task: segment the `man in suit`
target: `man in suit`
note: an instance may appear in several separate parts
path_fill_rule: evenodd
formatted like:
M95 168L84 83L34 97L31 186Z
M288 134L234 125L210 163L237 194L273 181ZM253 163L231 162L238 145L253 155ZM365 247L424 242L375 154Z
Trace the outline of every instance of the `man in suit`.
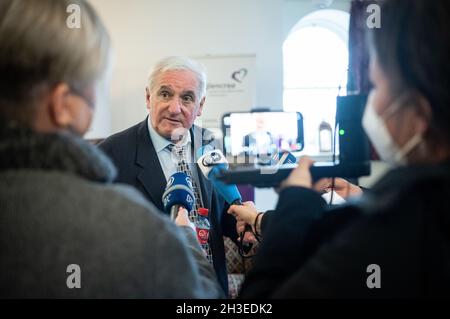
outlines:
M149 83L145 90L146 102L149 115L143 122L107 138L100 146L111 158L119 170L117 182L126 183L134 186L144 194L146 198L163 211L162 197L167 179L179 169L179 159L174 155L173 148L182 145L185 149L185 158L194 182L198 189L197 206L208 208L211 227L209 238L209 256L213 264L220 283L226 293L228 288L226 265L223 237L225 235L237 243L236 222L233 217L226 213L228 206L212 187L211 183L202 175L196 163L196 150L205 145L210 145L216 148L220 146L210 132L193 124L196 118L201 115L205 101L206 87L206 76L201 66L194 61L183 57L169 57L160 61L155 67L149 78ZM196 212L193 212L192 219L196 218Z
M255 126L255 130L252 132L244 136L243 141L243 148L246 153L252 156L265 155L271 155L273 151L274 147L273 139L271 133L267 131L267 127L266 122L264 117L264 113L254 113Z

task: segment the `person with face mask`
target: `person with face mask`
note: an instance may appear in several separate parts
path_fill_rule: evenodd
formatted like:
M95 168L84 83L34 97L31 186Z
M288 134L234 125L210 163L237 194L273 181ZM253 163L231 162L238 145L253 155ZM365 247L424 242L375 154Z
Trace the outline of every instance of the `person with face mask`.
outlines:
M244 283L241 293L242 298L268 297L279 298L449 298L450 273L450 205L447 199L450 195L450 77L450 44L448 40L450 5L449 1L403 0L386 0L381 6L382 28L372 30L370 77L374 87L369 97L362 123L376 150L382 159L393 164L395 168L384 176L379 182L357 199L339 207L329 207L314 189L309 169L313 161L306 157L300 159L298 166L283 183L276 211L260 215L251 205L230 207L229 213L253 226L254 232L263 236L254 267Z
M186 226L178 227L130 186L111 184L117 172L111 161L97 148L84 141L81 137L88 129L95 108L99 85L109 65L110 41L104 25L89 3L83 0L1 0L0 5L0 298L215 298L223 295L213 269L203 255L194 231L190 229L186 210L180 212L178 223ZM70 28L68 23L69 6L78 6L80 13L80 28Z

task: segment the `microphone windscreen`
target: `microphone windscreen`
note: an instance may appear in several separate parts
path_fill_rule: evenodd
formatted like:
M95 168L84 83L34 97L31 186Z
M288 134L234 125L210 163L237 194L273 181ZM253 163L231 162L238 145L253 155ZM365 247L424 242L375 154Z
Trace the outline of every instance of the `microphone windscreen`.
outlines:
M236 186L237 185L229 185L222 182L217 179L218 174L223 170L227 170L229 166L227 160L221 151L217 149L213 149L203 153L203 155L199 158L197 162L200 168L203 175L209 180L210 180L214 188L225 200L229 205L237 201L242 201L242 198Z
M162 198L165 211L169 213L171 209L174 205L178 205L184 207L188 212L192 210L194 203L195 198L192 187L192 183L191 178L182 172L177 172L171 176L168 180L166 188Z
M223 164L227 166L228 168L228 164L227 160L221 151L217 149L213 149L204 153L197 161L197 163L203 175L208 179L210 179L209 175L213 167L219 164Z

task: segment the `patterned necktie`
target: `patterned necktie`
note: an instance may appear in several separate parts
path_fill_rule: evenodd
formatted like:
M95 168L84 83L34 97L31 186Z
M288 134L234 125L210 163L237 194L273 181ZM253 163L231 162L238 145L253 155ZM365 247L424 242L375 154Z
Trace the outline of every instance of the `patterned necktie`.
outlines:
M195 199L192 211L189 214L189 219L195 224L197 224L198 214L198 210L200 207L204 207L197 183L193 177L187 159L186 153L187 149L186 145L182 146L178 146L173 144L169 144L168 148L171 153L174 154L178 162L177 165L177 172L182 172L186 174L191 180ZM206 254L208 261L212 262L212 255L210 247L209 242L201 246Z

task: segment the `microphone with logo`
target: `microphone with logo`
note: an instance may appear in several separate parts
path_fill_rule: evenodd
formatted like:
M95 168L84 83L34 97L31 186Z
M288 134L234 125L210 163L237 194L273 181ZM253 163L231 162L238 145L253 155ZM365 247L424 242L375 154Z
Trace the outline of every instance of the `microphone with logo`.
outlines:
M228 204L233 205L242 205L242 198L235 184L226 184L216 178L223 170L227 170L229 166L228 162L223 154L220 150L214 149L210 150L206 147L201 147L197 152L198 159L197 163L199 166L203 175L209 180L210 180L216 190L225 200Z
M194 204L194 199L195 199L193 191L191 178L182 172L177 172L170 176L167 183L165 191L162 197L164 208L165 211L170 214L170 218L175 221L180 207L185 208L189 213L192 209Z
M242 198L235 184L226 184L219 180L217 178L221 171L229 169L228 162L222 152L216 149L210 149L207 147L202 147L197 152L198 161L197 161L202 173L212 184L214 188L225 200L229 205L242 205ZM242 242L242 249L245 254L252 249L252 244L247 244ZM251 226L246 224L245 231L251 231ZM244 235L242 232L240 235L242 241Z
M209 150L203 146L197 152L198 161L197 162L204 176L209 180L210 180L216 190L225 200L229 205L242 205L242 198L235 184L226 184L217 178L224 170L228 170L229 166L227 160L221 151L216 149ZM271 159L272 165L279 165L283 164L296 163L296 158L291 152L281 152L273 155Z

